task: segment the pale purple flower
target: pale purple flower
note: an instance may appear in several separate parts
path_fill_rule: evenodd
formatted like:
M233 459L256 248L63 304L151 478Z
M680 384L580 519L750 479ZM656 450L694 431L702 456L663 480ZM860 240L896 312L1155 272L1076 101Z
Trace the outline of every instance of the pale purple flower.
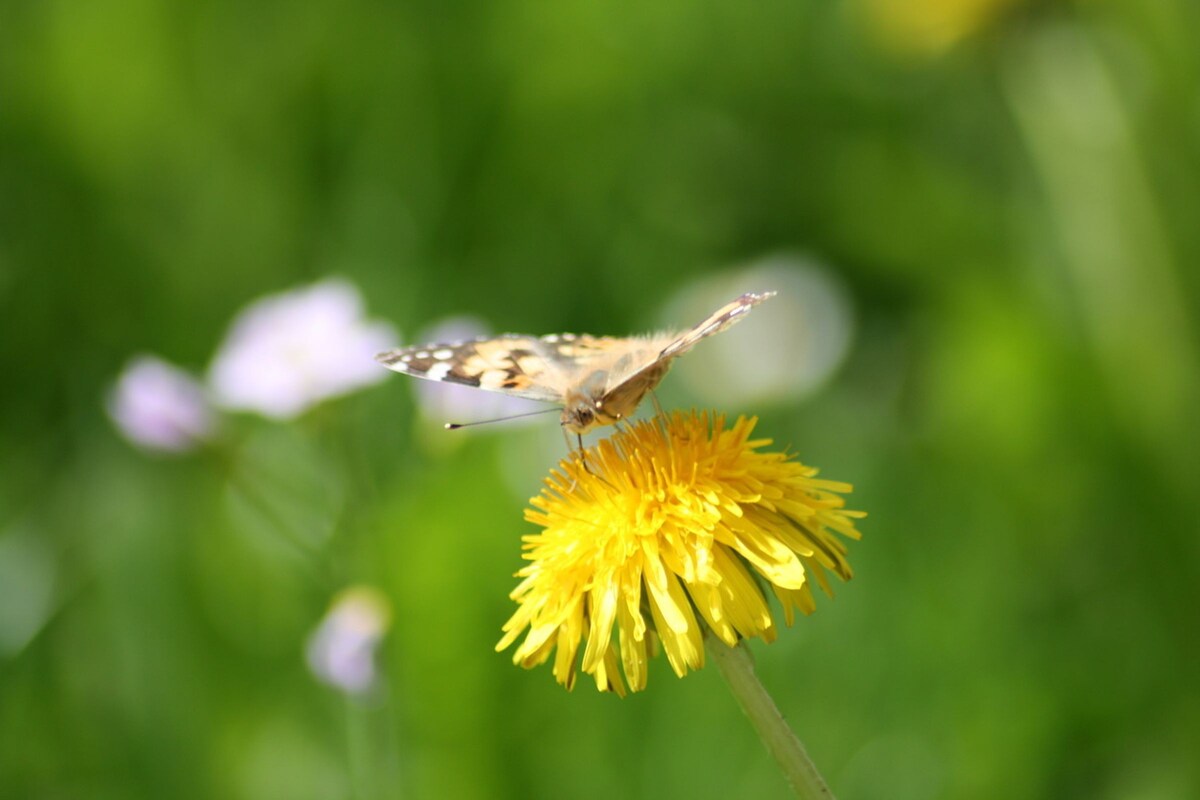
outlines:
M292 418L325 399L351 392L382 380L387 374L374 360L374 355L394 344L397 335L389 325L364 319L362 299L354 286L341 278L328 280L261 299L239 313L211 365L209 378L216 403L228 409L253 411L278 419Z
M306 654L309 667L318 679L347 693L362 693L372 688L377 680L376 651L390 624L390 609L387 599L378 591L369 587L357 586L344 591L336 597L330 609L308 641Z
M466 423L491 420L548 408L547 404L457 384L427 380L415 380L415 388L419 408L424 416L438 422ZM488 325L478 318L470 316L458 316L444 319L420 332L415 343L437 344L459 342L490 335ZM536 422L541 417L521 417L520 422ZM484 426L473 431L501 426ZM556 421L557 416L547 415Z
M140 355L130 361L109 393L106 404L107 411L119 430L128 440L144 449L163 452L181 452L189 450L212 433L215 421L202 387L191 375L155 356Z

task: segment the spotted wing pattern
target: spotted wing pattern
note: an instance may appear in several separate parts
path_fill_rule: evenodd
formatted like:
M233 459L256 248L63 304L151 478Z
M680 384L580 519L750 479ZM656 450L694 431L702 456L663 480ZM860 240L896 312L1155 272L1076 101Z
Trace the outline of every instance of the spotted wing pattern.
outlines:
M575 376L592 362L606 359L627 340L571 334L552 334L540 338L511 334L497 337L487 337L461 342L402 348L379 354L376 359L390 369L416 377L459 384L535 400L560 403Z

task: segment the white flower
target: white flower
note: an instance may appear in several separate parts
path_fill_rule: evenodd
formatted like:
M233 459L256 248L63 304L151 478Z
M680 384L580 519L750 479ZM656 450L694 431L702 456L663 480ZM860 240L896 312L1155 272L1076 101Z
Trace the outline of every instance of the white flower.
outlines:
M107 398L107 411L121 433L133 443L145 449L166 452L181 452L189 450L212 433L215 421L201 385L186 372L154 356L140 355L128 363Z
M371 689L377 681L376 651L390 624L390 608L386 598L378 591L369 587L357 586L344 591L336 597L329 611L309 639L307 647L307 659L309 667L317 678L334 687L349 693L360 693Z
M364 320L361 297L354 286L341 279L330 279L305 287L263 298L239 313L211 365L209 378L216 402L227 409L255 411L273 418L289 419L327 398L341 395L382 380L388 374L379 367L372 356L394 344L396 336L389 324Z

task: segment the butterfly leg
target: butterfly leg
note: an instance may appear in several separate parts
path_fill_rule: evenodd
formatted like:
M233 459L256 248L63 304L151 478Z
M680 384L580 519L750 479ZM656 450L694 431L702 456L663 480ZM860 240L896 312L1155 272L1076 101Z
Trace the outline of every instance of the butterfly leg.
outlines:
M581 434L577 434L577 438L579 450L579 457L586 472L590 475L598 479L603 483L616 491L616 487L600 473L593 472L588 465L586 455L586 451L583 445ZM572 492L576 485L573 483L571 489Z
M669 425L669 419L666 414L659 401L655 392L651 389L650 394L655 409L656 415L655 421L664 435L664 440L667 444L668 452L673 449L671 437L667 433Z
M577 438L579 457L583 465L586 472L593 474L587 463L586 455L586 451L583 444L581 434L577 434Z
M664 427L669 420L658 399L656 392L651 388L650 393L651 399L656 413L656 417L660 425Z
M569 455L576 456L581 461L585 471L593 475L587 463L586 455L586 451L583 445L581 434L577 434L577 442L578 448L576 449L572 446L567 429L563 429L564 440ZM568 491L573 491L575 487L574 482Z

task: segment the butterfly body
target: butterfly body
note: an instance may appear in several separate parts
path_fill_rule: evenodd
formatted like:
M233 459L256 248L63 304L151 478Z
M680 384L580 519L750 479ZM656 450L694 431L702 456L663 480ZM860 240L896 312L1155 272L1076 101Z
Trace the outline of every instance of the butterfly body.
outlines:
M417 377L465 385L562 405L561 425L568 431L578 435L598 426L613 424L632 415L645 395L662 380L674 359L686 352L700 340L726 329L759 303L775 293L745 294L722 307L687 332L624 338L568 334L554 334L538 337L511 334L462 342L403 348L379 354L376 359L390 369Z
M669 370L670 361L652 361L650 365L630 372L630 365L645 363L646 356L636 359L628 359L623 356L612 371L597 369L587 376L579 386L568 388L564 395L561 423L567 431L578 434L601 425L613 424L632 415L646 394L657 385Z

